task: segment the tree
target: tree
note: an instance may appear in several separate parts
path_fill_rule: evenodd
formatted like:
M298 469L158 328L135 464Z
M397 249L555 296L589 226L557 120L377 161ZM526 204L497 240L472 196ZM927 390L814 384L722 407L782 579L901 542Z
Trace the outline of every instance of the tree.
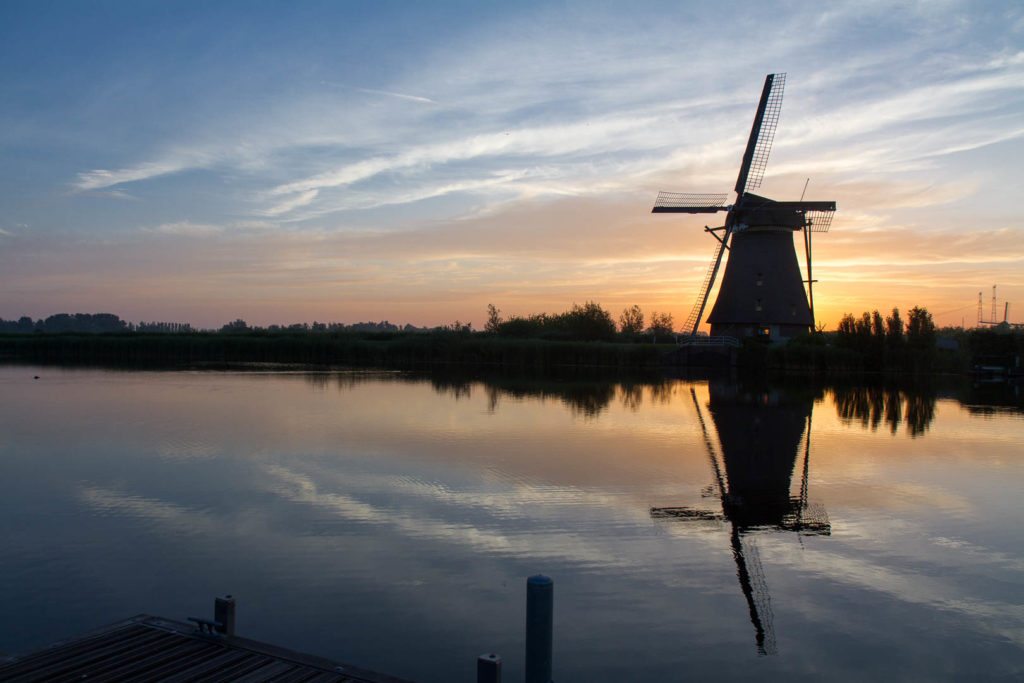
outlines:
M674 331L674 321L671 313L659 313L652 310L651 319L651 323L648 331L655 336L660 335L671 335Z
M872 322L870 314L865 311L860 318L856 320L855 325L856 335L863 340L870 338L872 330Z
M856 334L856 321L851 313L845 313L837 326L837 334L839 338L845 341L851 341Z
M634 305L631 307L624 309L619 318L620 332L630 334L638 334L643 331L644 321L644 315L639 305Z
M880 339L885 338L886 330L884 320L877 309L872 312L872 333L875 338Z
M496 308L493 304L489 303L487 307L488 315L487 321L484 326L484 331L491 333L496 333L498 332L502 322L500 315L500 310Z
M892 344L896 344L903 341L903 323L898 308L894 307L891 314L885 318L886 328L886 334L888 341Z
M243 319L239 318L232 322L227 323L220 328L220 333L228 333L245 332L251 330L247 324Z
M560 316L570 339L592 341L613 339L616 329L615 324L609 312L604 309L597 302L589 301L583 305L574 304L572 310Z
M907 333L907 342L916 349L926 349L934 347L936 335L936 329L931 315L926 309L916 306L908 312Z

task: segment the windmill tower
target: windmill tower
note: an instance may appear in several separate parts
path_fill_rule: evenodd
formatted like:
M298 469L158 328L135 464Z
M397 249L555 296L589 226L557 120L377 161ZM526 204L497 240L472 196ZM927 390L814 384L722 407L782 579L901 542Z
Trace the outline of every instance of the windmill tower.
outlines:
M811 267L811 233L828 231L836 205L833 201L776 201L754 194L750 190L760 186L780 113L786 73L767 75L735 187L736 201L726 206L727 194L659 193L653 213L726 213L723 227L704 228L719 241L694 306L683 329L692 336L696 333L725 251L730 251L717 299L707 319L711 326L711 335L739 337L760 336L781 340L812 330L814 324ZM808 278L802 277L794 246L794 233L803 232Z

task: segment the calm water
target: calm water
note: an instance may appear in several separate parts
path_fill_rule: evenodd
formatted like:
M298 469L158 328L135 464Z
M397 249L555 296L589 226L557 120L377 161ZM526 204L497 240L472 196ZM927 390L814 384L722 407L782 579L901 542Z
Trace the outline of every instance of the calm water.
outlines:
M142 612L180 618L212 615L213 596L230 592L238 598L239 634L424 681L475 681L475 657L492 650L504 656L506 681L522 680L525 577L544 572L555 580L555 680L563 681L763 679L838 680L1019 679L1024 673L1024 421L1019 407L898 392L841 390L743 391L726 383L670 381L652 386L590 382L444 382L387 373L123 372L6 366L0 374L0 651L16 654Z

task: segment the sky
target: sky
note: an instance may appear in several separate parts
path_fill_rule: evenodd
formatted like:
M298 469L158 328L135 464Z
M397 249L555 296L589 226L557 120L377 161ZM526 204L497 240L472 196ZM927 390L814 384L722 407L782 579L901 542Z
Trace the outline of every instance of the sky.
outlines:
M831 232L813 235L815 319L830 330L845 313L925 306L939 325L976 325L981 291L987 320L996 284L999 318L1009 301L1009 321L1024 322L1024 213L1017 202L1024 184L1024 5L1018 2L643 2L61 2L6 0L0 10L0 319L111 311L129 321L169 321L213 328L240 317L252 325L379 320L421 326L470 321L480 330L491 302L506 316L559 311L593 300L617 315L632 304L686 320L716 244L702 229L723 215L650 214L658 190L726 193L732 189L766 73L788 73L778 130L759 194L780 200L807 199L838 202Z

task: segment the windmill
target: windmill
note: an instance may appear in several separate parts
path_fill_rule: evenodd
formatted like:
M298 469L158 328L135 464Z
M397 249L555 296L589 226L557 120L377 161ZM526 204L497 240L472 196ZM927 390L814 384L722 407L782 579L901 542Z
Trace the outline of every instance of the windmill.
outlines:
M786 73L767 75L735 186L736 201L726 206L727 194L699 194L660 192L652 213L726 213L724 226L704 229L717 239L718 243L695 303L683 329L695 336L725 251L730 251L716 302L708 317L712 336L766 336L772 339L785 339L812 329L814 324L811 267L811 233L828 231L837 204L832 201L776 201L754 194L749 190L760 187L780 113ZM796 231L803 231L808 277L803 280L795 250L793 236Z
M710 407L722 454L717 453L694 390L691 394L714 478L709 494L719 499L722 511L685 507L651 507L651 517L682 522L729 522L731 548L741 590L747 603L750 620L755 630L755 642L759 654L775 654L775 642L770 596L757 550L747 532L759 529L792 531L802 536L831 535L831 526L824 508L808 502L811 413L814 405L765 395L745 397L729 388L709 385ZM804 447L800 492L797 498L789 493L801 436Z

